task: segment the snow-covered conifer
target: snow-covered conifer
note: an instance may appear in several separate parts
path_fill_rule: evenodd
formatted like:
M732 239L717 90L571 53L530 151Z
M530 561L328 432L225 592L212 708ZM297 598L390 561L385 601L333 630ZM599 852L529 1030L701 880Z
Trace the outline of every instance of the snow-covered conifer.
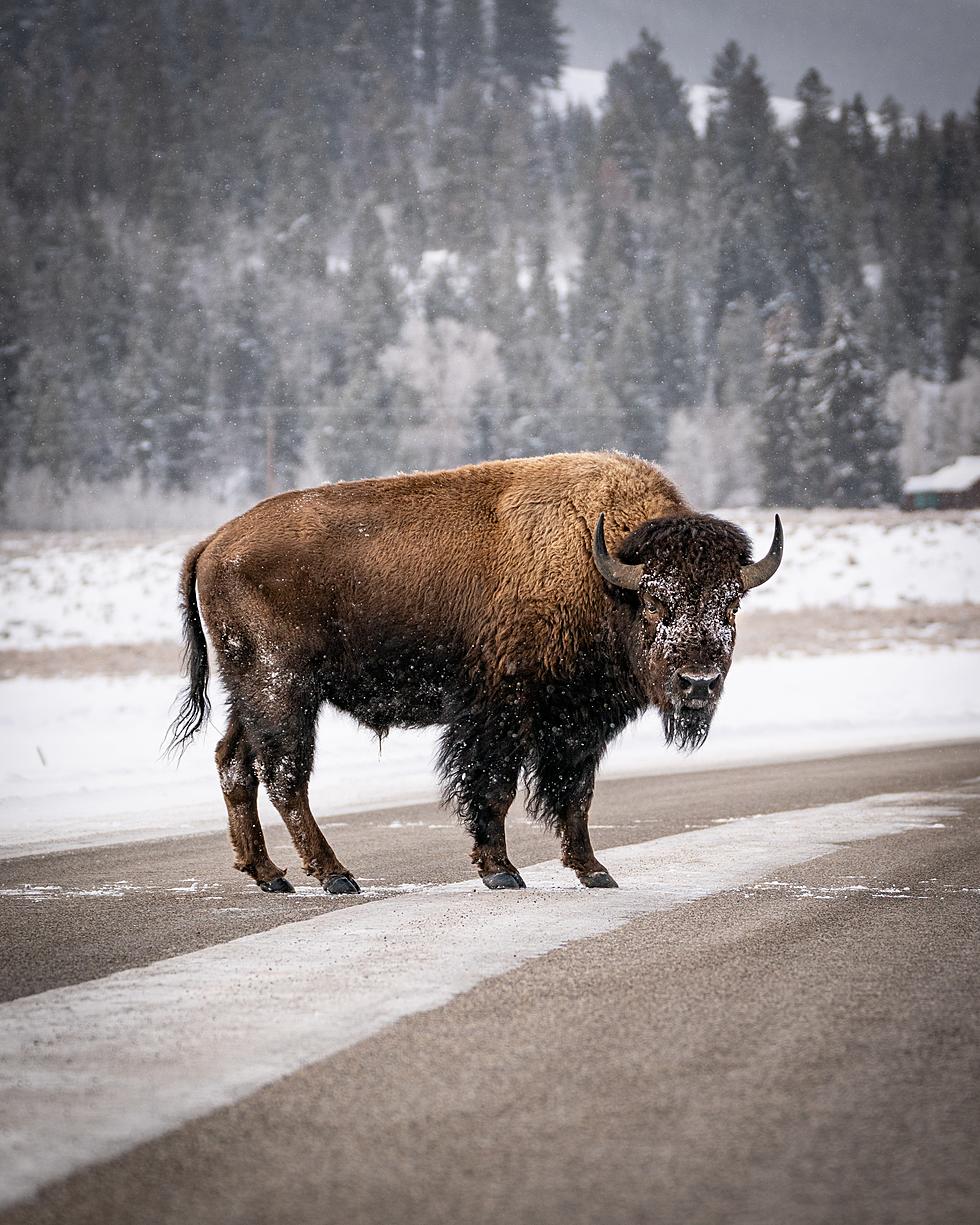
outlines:
M897 499L899 491L895 451L898 440L897 428L883 413L883 392L880 376L865 341L847 308L838 305L830 312L816 352L806 392L810 410L820 417L826 441L827 470L825 496L833 505L853 507L872 506Z
M765 324L765 388L758 411L755 435L758 441L760 476L760 496L766 505L813 506L822 500L827 484L827 443L824 434L825 419L822 408L808 396L808 354L805 350L797 309L791 300L779 303Z

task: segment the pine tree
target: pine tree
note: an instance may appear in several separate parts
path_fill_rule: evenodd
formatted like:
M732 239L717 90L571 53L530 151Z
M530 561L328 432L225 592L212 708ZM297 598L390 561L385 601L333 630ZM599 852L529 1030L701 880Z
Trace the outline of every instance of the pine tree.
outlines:
M391 271L388 245L375 202L369 198L359 209L352 229L350 267L343 289L348 314L345 359L351 369L367 370L371 368L381 350L394 341L399 332L402 316L397 285Z
M495 0L494 57L502 75L510 78L524 91L533 85L558 84L565 57L565 47L562 41L564 31L557 19L558 0Z
M764 336L759 312L751 296L744 294L727 307L718 332L716 347L715 399L720 406L757 405L761 399L765 379Z
M256 275L250 268L241 279L225 347L219 358L223 420L227 444L226 465L237 470L237 477L249 493L259 497L267 492L267 444L270 404L275 376L274 357L259 311L259 289Z
M430 216L430 232L434 245L467 252L471 257L485 251L491 242L487 204L491 191L491 172L486 154L487 134L487 110L483 92L478 82L466 77L446 92L442 100L432 143L432 158L435 181L432 188L433 201Z
M542 453L576 447L577 425L571 418L574 376L563 334L564 324L557 295L553 287L548 249L541 239L534 248L530 283L520 303L523 309L511 328L511 338L502 345L508 384L507 454Z
M623 300L604 367L605 379L619 403L623 444L627 451L652 459L662 456L666 438L666 421L661 400L655 353L655 332L649 315L648 304L640 288L634 285Z
M329 415L322 425L317 443L327 479L355 479L394 472L399 467L400 459L397 449L398 428L414 406L407 405L405 396L390 377L361 358L349 371L347 382L332 405ZM400 400L397 417L395 410L395 399Z
M599 134L602 149L609 153L628 177L640 199L649 199L659 160L674 141L688 146L694 138L681 80L674 75L664 60L662 44L643 28L638 45L623 59L612 64L608 74L606 103Z
M827 453L821 412L808 395L808 358L796 308L790 301L783 301L767 320L765 334L766 384L757 415L756 436L758 440L761 498L765 504L811 507L823 499L827 483Z
M786 141L776 126L768 91L754 55L743 59L737 44L729 44L716 61L713 80L719 92L710 116L705 146L717 170L716 228L718 249L712 317L715 327L720 326L727 304L748 293L761 309L784 292L792 292L799 303L804 324L814 334L822 319L820 285L810 244L810 229Z
M440 76L439 53L439 26L440 0L421 0L418 13L418 58L416 84L416 95L424 105L432 105L438 97Z
M20 316L15 287L17 280L10 255L5 251L0 251L0 512L3 508L3 491L7 472L23 458L23 426L26 413L20 409L21 386L19 378L20 366L25 354L24 321ZM4 226L4 232L11 237L11 229ZM10 219L0 217L0 222Z
M847 309L837 306L828 316L813 363L812 376L806 392L810 410L823 418L826 441L827 474L826 497L834 505L848 507L873 506L896 500L900 491L895 457L899 431L883 414L883 389L870 352Z
M441 39L443 83L448 89L461 81L478 77L483 74L486 58L486 39L481 0L447 0L447 7L443 18Z
M949 382L959 377L964 359L969 354L980 358L980 230L971 210L965 213L960 229L953 265L953 283L947 299L944 323L944 343L946 366Z

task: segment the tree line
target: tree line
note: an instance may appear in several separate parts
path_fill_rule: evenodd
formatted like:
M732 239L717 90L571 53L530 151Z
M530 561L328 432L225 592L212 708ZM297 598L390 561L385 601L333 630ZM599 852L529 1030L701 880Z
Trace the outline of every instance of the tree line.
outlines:
M267 0L243 7L226 0L14 0L0 31L0 213L6 238L0 256L0 464L6 489L23 472L43 473L53 491L136 476L148 488L244 498L308 479L332 479L559 449L615 446L665 462L705 499L867 506L896 498L903 468L980 445L980 425L933 390L957 387L980 372L980 112L909 117L889 98L873 113L861 97L838 101L815 68L800 80L794 121L779 124L757 59L730 42L715 57L707 124L694 129L684 86L649 32L610 71L601 110L566 105L554 91L566 56L554 0Z

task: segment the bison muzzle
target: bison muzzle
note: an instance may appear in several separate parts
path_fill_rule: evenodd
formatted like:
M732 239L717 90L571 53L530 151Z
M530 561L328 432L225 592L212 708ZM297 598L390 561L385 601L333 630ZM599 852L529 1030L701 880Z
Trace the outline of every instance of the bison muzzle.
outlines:
M472 861L489 888L522 888L524 881L506 853L505 820L523 775L530 815L555 828L563 861L590 888L616 885L593 852L587 820L597 768L611 739L650 706L659 710L668 743L696 749L708 733L731 661L739 600L776 572L783 548L779 519L768 556L752 563L748 538L736 525L692 510L662 471L639 458L599 452L497 461L445 471L323 486L270 498L222 527L188 553L180 578L189 683L173 732L174 746L184 746L208 718L209 658L202 617L228 697L229 723L215 754L237 866L269 892L292 892L284 871L269 859L256 809L260 780L292 836L303 866L330 893L358 893L357 882L327 843L310 810L308 795L318 712L330 702L382 737L390 727L442 726L438 764L445 794L473 838Z

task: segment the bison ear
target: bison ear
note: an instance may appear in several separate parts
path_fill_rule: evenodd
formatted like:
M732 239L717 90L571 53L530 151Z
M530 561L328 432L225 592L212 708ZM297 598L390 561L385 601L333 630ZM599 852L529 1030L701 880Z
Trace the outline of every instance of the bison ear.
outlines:
M764 583L774 575L781 562L783 549L783 533L780 518L776 513L773 539L768 554L759 561L741 568L741 577L744 590L747 591Z
M598 570L604 579L612 585L619 588L635 592L639 590L644 568L642 564L626 564L608 554L604 536L604 513L600 513L595 528L593 542L593 559Z

